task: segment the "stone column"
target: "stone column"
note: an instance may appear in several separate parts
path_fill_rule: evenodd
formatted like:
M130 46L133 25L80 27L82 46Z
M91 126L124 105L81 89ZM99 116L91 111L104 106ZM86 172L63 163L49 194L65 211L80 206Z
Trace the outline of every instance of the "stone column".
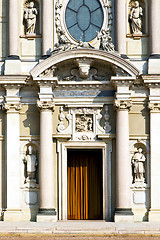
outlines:
M151 199L151 208L149 214L149 221L152 222L158 221L159 223L160 215L160 190L159 186L160 178L160 157L159 144L160 128L158 127L160 124L160 100L159 103L152 103L154 102L149 103L150 115L150 169L150 187L151 195L150 193ZM159 93L159 101L160 99L160 87L158 91Z
M18 97L19 91L20 90L15 88L15 89L9 87L6 89L6 93L5 102L2 109L6 110L6 156L7 172L6 170L7 177L6 175L7 183L7 191L6 195L7 203L7 208L5 212L4 213L4 221L21 221L22 219L21 203L20 198L20 139L19 141L20 133L20 129L19 112L20 108L21 110L20 97Z
M115 23L116 29L116 50L120 53L122 57L126 57L126 11L125 0L116 0L115 13L116 19Z
M18 24L19 22L18 17L19 19L18 2L20 1L16 0L9 0L9 56L16 59L17 58L19 58L18 45L19 35L18 28L19 30Z
M149 29L150 43L150 57L148 63L148 74L160 74L160 67L159 69L160 61L160 43L159 45L160 39L160 33L159 35L160 29L160 24L158 24L160 21L160 13L159 15L160 9L160 1L158 0L151 0L149 1L150 5L149 7L150 15Z
M42 55L45 56L50 55L50 53L53 49L53 0L43 0L42 19Z
M55 184L54 167L54 163L53 158L54 160L53 151L53 142L52 135L53 131L52 126L53 122L52 117L52 112L54 107L54 103L51 101L38 101L37 103L40 110L40 154L39 173L40 195L40 207L39 212L37 216L37 221L42 222L48 222L52 221L57 220L57 218L55 208Z
M133 221L133 214L131 209L130 188L131 171L129 155L129 119L128 112L131 106L131 102L128 100L116 100L115 102L115 106L117 111L116 130L116 205L115 218L115 222L126 222Z

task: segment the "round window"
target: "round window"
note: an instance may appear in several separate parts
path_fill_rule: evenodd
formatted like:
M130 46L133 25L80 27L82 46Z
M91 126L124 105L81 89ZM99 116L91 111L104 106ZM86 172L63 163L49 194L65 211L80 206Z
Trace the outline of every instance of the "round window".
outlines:
M103 14L102 7L99 1L97 0L70 0L66 8L65 19L68 30L72 37L78 41L88 42L92 40L97 36L97 32L99 32L102 27L103 21Z

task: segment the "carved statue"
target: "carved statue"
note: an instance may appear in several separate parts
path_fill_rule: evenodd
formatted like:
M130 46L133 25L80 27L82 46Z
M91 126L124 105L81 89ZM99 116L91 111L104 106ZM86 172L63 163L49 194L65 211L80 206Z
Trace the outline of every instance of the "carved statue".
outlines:
M36 181L35 176L36 171L36 167L38 164L36 157L33 153L33 147L30 145L28 148L28 153L24 158L24 162L26 165L27 175L27 179L25 180L30 181Z
M140 149L139 147L138 152L135 153L132 158L132 162L134 170L134 181L143 181L144 183L144 175L145 171L144 164L145 160L146 160L141 148Z
M36 17L38 13L37 9L34 6L34 2L30 2L28 8L27 7L24 11L24 18L26 22L26 35L31 35L35 34L36 18Z
M109 30L105 30L103 29L98 33L97 38L97 40L101 40L100 41L99 49L112 52L115 52L113 42L112 44L112 39L109 33Z
M136 6L132 7L129 18L130 18L131 24L130 22L131 28L131 30L133 34L142 34L142 20L143 12L142 7L139 6L139 2L137 1L135 1L135 5Z

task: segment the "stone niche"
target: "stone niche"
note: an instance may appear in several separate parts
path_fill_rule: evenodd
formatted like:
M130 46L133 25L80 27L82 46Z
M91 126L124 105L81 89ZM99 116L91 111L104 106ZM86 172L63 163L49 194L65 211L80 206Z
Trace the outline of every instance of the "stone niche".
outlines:
M147 140L143 141L139 140L137 142L133 141L132 149L130 153L131 155L131 169L132 177L131 190L131 194L132 208L135 215L135 221L147 221L148 219L148 212L150 208L150 189L149 168L149 157L148 144Z

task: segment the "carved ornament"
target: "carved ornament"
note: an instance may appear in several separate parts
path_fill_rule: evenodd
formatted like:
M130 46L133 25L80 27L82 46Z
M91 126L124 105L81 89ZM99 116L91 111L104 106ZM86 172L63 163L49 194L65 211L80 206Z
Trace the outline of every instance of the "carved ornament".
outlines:
M65 118L63 111L63 107L60 108L59 121L60 119L59 125L58 123L57 129L58 133L65 134L71 134L72 136L72 140L86 141L90 140L95 140L97 136L97 134L105 134L110 132L111 131L111 127L109 121L108 108L106 105L105 110L104 119L105 121L104 126L101 126L101 121L102 117L101 110L102 106L84 107L72 107L72 105L69 109L69 112ZM65 129L64 124L64 120L67 119L68 121L68 125Z
M82 114L81 115L77 114L76 117L75 124L75 128L76 132L92 132L93 130L93 120L92 115L88 115Z
M93 61L93 59L85 58L79 58L81 59L76 59L75 61L78 66L79 69L79 73L80 77L84 79L88 77L91 64Z
M105 119L104 128L104 129L106 133L110 133L111 131L111 126L109 122L109 115L108 111L108 107L106 104L105 108L104 121Z
M148 105L148 109L149 108L151 112L155 112L160 113L160 103L149 103Z
M88 42L83 42L80 40L77 44L76 42L74 43L70 40L66 30L63 25L63 16L62 18L63 12L63 4L61 0L57 0L55 6L55 19L56 31L57 35L58 43L55 44L54 49L52 53L53 54L58 53L56 52L64 51L72 49L81 48L95 48ZM114 51L114 45L113 45L111 36L112 34L113 17L112 14L112 1L110 0L101 0L103 1L103 5L106 9L107 17L107 23L105 29L103 30L103 34L100 35L104 36L99 38L96 40L100 40L100 45L98 48L105 51Z
M19 112L20 111L22 107L21 103L5 103L2 105L2 109L7 111L8 112Z
M38 77L53 77L56 70L56 66L53 66L49 68L42 72Z
M129 110L131 108L132 104L131 100L115 100L114 104L115 108L115 109L120 110L127 110L128 109Z
M50 110L54 111L55 105L53 101L39 101L38 99L37 104L38 108L41 110Z

